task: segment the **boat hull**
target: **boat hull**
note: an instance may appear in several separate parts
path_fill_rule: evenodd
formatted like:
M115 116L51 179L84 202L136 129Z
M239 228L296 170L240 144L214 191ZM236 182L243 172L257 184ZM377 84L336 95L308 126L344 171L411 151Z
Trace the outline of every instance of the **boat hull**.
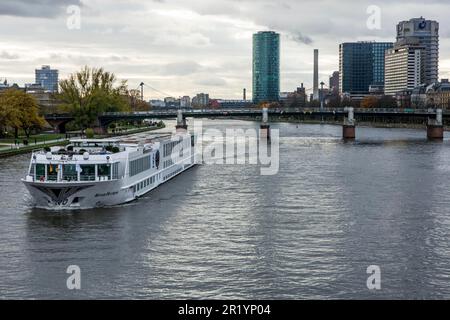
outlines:
M161 171L166 173L175 172L166 179L149 186L142 190L137 191L131 186L125 185L123 180L88 182L66 183L57 183L41 182L22 180L34 200L34 207L50 210L69 210L88 209L113 206L127 203L133 201L158 187L158 186L193 167L195 164L182 165L178 164L167 170Z
M62 209L85 209L115 205L128 202L134 200L133 190L129 188L122 188L121 181L107 181L91 183L49 183L31 182L23 181L34 200L34 206L38 208L59 210Z

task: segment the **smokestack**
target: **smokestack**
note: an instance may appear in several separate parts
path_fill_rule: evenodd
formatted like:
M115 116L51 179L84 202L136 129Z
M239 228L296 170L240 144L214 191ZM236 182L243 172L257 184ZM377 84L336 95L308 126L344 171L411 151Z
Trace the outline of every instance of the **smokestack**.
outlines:
M246 88L244 88L243 91L243 100L246 101Z
M313 86L313 98L314 100L318 100L319 98L319 51L320 50L316 49L314 51L314 67Z

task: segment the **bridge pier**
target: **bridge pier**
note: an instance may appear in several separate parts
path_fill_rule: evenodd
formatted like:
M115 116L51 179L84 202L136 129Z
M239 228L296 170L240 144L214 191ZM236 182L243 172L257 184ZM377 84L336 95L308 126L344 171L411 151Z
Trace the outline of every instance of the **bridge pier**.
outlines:
M260 126L260 138L264 138L265 139L270 140L270 127L268 117L268 110L267 108L263 108L262 122Z
M430 118L428 118L427 129L427 138L430 140L443 140L444 136L444 128L442 118L442 110L437 108L436 113L436 119Z
M177 118L176 131L178 133L183 133L187 132L188 127L186 121L186 120L183 115L182 110L178 110Z
M75 119L71 115L67 114L55 114L57 113L53 114L45 115L44 120L54 129L52 130L56 133L66 133L66 124Z
M354 115L354 111L353 107L349 107L344 110L348 112L348 117L344 117L343 132L343 139L346 140L352 140L356 138L356 133Z
M55 133L66 133L66 125L67 121L49 120L46 121L53 127L54 134Z

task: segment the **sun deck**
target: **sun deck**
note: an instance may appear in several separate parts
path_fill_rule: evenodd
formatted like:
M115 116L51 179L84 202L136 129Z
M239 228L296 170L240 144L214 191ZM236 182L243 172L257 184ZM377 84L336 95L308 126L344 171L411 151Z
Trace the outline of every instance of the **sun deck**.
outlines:
M162 140L170 140L171 135L159 135L155 136L143 138L126 137L121 139L74 139L70 140L70 144L66 146L58 146L34 151L32 157L26 181L42 183L75 183L91 181L105 181L123 179L127 162L132 160L140 154L145 154L151 152L157 148Z

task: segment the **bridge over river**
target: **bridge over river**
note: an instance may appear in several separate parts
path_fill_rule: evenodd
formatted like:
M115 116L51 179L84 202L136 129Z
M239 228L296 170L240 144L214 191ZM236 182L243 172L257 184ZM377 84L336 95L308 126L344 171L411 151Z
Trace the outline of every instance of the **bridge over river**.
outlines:
M384 109L374 108L369 109L348 107L335 109L321 108L274 108L268 109L246 108L220 109L182 109L156 110L141 112L111 112L99 114L97 122L99 131L105 132L109 124L119 121L125 120L162 119L171 119L179 117L181 112L183 120L186 118L215 118L248 117L256 119L262 119L263 125L267 128L270 117L288 117L302 119L322 119L338 121L343 120L343 138L354 138L355 134L355 126L356 122L361 120L368 121L379 121L385 119L400 119L427 124L427 136L431 139L443 139L443 126L444 120L450 119L450 112L437 109ZM56 132L64 133L66 124L75 119L69 114L53 114L45 116L46 121L53 126ZM264 120L264 113L266 117Z

